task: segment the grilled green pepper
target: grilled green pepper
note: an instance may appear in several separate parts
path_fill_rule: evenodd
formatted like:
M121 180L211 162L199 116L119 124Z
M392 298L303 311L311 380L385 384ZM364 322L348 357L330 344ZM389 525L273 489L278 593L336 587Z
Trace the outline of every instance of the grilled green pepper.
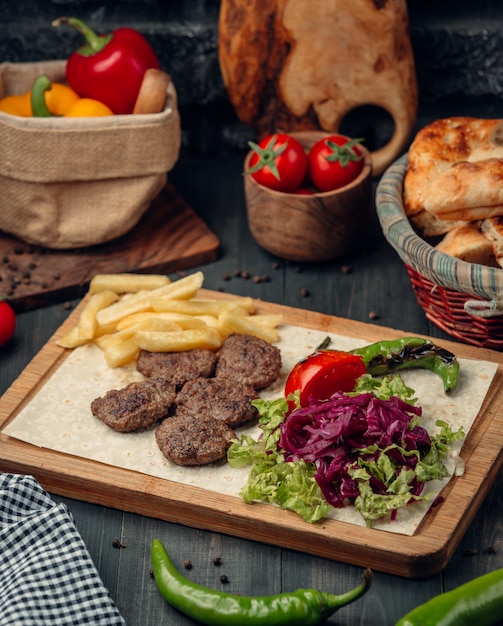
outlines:
M340 608L360 598L371 587L372 573L369 569L364 571L362 584L350 591L340 595L335 595L312 589L300 589L290 593L283 593L275 595L250 597L228 594L224 592L210 589L191 581L182 575L175 567L162 543L155 538L152 543L151 551L154 579L163 597L174 607L188 616L208 626L235 625L244 626L316 626L321 624Z
M367 368L368 373L372 375L384 375L391 374L396 371L413 368L421 368L430 370L439 376L442 380L445 392L451 392L456 388L459 378L459 363L456 356L447 350L436 345L430 341L419 337L405 337L401 339L380 341L361 348L350 351L352 354L361 356Z
M436 596L427 602L417 607L399 620L394 626L494 626L503 623L503 568L476 578L450 591Z

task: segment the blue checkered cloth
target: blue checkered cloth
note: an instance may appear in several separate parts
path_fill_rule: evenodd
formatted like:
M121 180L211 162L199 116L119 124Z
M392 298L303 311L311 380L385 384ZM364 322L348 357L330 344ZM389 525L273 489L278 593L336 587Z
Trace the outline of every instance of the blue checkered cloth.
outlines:
M32 476L0 473L0 626L75 626L82 625L105 626L126 625L103 583L69 512L64 504L56 504Z

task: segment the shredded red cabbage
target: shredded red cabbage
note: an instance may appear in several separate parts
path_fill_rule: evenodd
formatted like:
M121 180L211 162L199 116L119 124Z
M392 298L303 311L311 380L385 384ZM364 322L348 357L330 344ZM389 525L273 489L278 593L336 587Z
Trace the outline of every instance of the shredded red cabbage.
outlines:
M341 507L353 502L359 493L358 484L349 474L348 469L356 465L358 458L375 461L380 452L364 452L368 447L376 445L381 450L393 446L388 452L396 468L397 476L402 468L413 469L417 463L417 455L404 455L400 449L407 450L429 451L431 444L430 436L424 428L409 423L421 415L422 410L394 396L387 400L378 399L371 393L350 396L341 392L335 394L329 399L292 411L281 426L279 446L283 449L286 461L302 460L314 463L316 468L315 478L329 504L335 507ZM385 493L386 487L374 476L370 483L374 493ZM411 486L411 493L418 495L421 491L424 483L415 482Z

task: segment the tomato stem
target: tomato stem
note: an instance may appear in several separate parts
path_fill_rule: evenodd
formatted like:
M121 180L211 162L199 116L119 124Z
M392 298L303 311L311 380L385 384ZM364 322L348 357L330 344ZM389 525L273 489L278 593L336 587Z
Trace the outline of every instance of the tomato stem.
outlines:
M328 140L326 142L327 147L333 152L325 157L325 159L330 162L338 161L342 167L346 167L349 162L356 162L363 159L363 154L357 154L354 149L355 146L363 141L363 138L356 138L349 141L341 146L337 145L335 142Z
M254 142L250 141L248 144L252 150L256 152L259 156L259 161L252 167L245 171L245 174L251 174L256 172L265 167L268 167L277 180L280 180L280 175L275 160L279 156L284 152L287 146L286 142L274 149L274 146L279 135L273 135L264 149Z

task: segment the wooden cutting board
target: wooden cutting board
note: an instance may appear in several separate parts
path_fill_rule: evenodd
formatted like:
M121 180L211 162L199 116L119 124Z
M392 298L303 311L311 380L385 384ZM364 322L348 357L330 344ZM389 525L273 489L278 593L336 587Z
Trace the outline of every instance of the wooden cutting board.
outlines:
M216 236L180 195L169 182L137 225L125 235L109 243L75 250L53 250L28 244L0 231L0 298L6 296L17 311L24 311L83 296L93 275L100 273L113 273L130 272L167 274L216 260L219 254L220 242Z
M413 536L399 535L329 519L313 524L305 523L297 514L265 504L246 505L240 498L217 493L191 485L185 485L58 452L40 448L10 437L1 432L38 391L69 354L53 341L73 328L82 307L81 303L0 400L0 470L34 475L49 492L173 522L271 544L410 578L426 578L444 569L491 487L503 463L503 409L500 398L503 381L503 354L447 341L441 343L460 357L492 361L499 364L494 379L461 451L466 467L464 475L452 479L442 493L444 500L430 510ZM285 323L373 341L404 336L405 332L302 310L256 301L257 313L281 313ZM206 297L229 299L232 295L202 291Z
M277 131L311 130L338 131L345 116L359 107L369 105L381 108L391 116L395 126L393 134L388 143L372 152L374 176L380 174L404 149L412 131L416 115L418 98L413 52L409 36L407 4L405 0L388 0L382 3L363 0L319 0L312 2L301 0L221 0L219 21L219 62L227 92L239 118L252 127L260 138Z

